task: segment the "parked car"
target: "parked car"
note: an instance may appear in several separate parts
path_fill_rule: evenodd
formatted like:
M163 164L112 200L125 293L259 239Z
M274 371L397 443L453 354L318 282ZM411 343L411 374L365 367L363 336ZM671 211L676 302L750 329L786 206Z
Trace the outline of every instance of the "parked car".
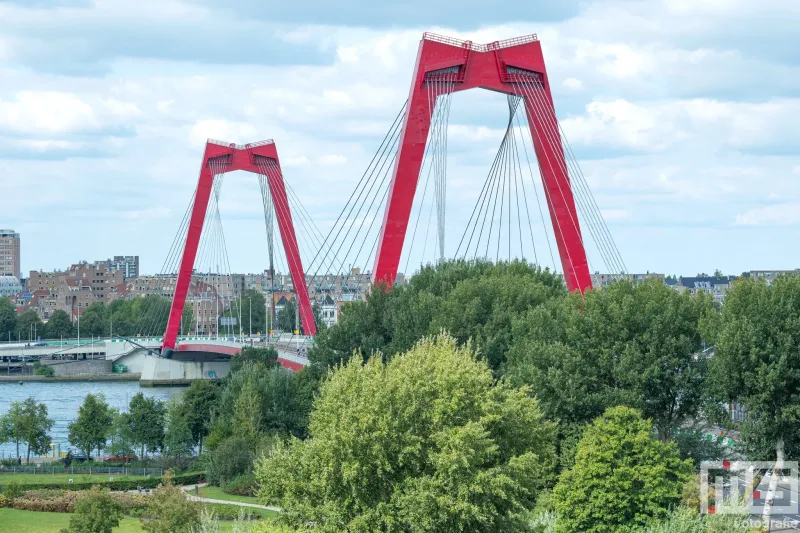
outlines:
M137 460L137 456L107 456L102 460L105 462L113 462L128 463Z
M83 462L90 461L92 457L88 457L86 454L82 453L74 453L76 454L72 454L72 460L75 462Z

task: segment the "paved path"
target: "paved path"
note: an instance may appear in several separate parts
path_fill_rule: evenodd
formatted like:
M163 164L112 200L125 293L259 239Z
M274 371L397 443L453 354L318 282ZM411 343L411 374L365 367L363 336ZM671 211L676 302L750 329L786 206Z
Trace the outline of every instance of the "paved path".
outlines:
M193 495L193 492L196 486L201 488L207 486L207 483L203 483L198 485L192 485L182 486L182 489L187 493L189 500L194 501L209 503L224 504L235 505L243 507L258 508L278 512L280 512L280 508L249 503L225 500L213 499Z

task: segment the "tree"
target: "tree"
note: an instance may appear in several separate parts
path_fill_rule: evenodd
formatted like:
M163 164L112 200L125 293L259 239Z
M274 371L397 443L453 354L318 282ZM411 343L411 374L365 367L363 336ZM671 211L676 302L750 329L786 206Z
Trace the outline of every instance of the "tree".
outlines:
M165 454L172 457L184 457L192 455L194 442L187 418L187 411L182 404L181 397L174 396L167 401L166 412L166 430L164 436L164 446Z
M163 446L165 406L161 400L145 397L141 391L130 399L129 410L126 414L126 420L130 430L130 434L133 443L141 448L141 457L145 457L145 448L153 451Z
M87 457L91 456L91 452L96 449L98 457L102 448L104 448L111 433L114 420L114 413L106 402L103 393L97 395L87 394L83 403L79 409L77 418L69 424L69 430L68 437L70 442L86 453Z
M285 521L298 528L314 521L316 531L527 531L525 512L532 507L538 493L553 476L555 426L544 419L528 388L515 389L495 380L485 362L477 359L469 346L459 348L451 337L425 338L411 350L384 363L378 354L363 364L359 356L333 372L323 384L311 415L309 439L277 446L269 456L258 463L255 473L261 487L260 499L280 504Z
M671 507L679 503L683 487L691 478L693 471L691 461L680 461L675 443L664 443L651 437L651 422L642 418L637 410L620 406L608 410L588 427L578 445L574 466L562 473L553 493L558 516L557 533L617 533L634 532L654 519L664 518Z
M234 327L235 332L238 336L240 330L242 334L247 335L252 331L253 335L259 332L265 332L266 328L266 300L264 296L261 292L251 289L247 289L241 292L241 296L233 301L229 310L222 314L223 317L236 317L237 321L241 318L240 324ZM220 331L224 330L225 326L220 326Z
M80 315L80 328L81 336L83 337L108 335L108 330L105 326L105 317L107 308L104 302L94 302L87 307Z
M674 429L697 414L703 404L707 367L705 358L696 356L703 346L701 327L704 317L715 314L710 296L679 294L654 279L641 285L621 280L602 290L587 291L583 296L576 293L532 309L514 324L514 342L509 352L507 376L513 383L531 385L547 415L566 424L586 424L613 405L627 405L641 410L646 418L652 419L663 442L671 438Z
M15 443L17 456L20 457L20 444L27 443L27 462L30 462L30 454L44 454L49 450L50 438L48 434L54 423L52 419L48 418L48 412L46 404L36 402L34 398L30 397L21 402L12 400L7 413L0 421L0 425L8 440Z
M148 499L148 504L144 514L150 519L141 519L142 529L150 533L191 533L193 528L197 527L200 522L200 510L198 505L188 500L183 490L173 484L171 471L167 470L164 475L163 486L153 491L152 497Z
M739 401L748 412L748 422L742 436L746 439L746 446L756 453L752 458L763 460L774 458L779 463L783 461L786 449L793 456L800 450L800 353L797 348L800 342L800 276L780 276L769 285L761 281L739 280L727 294L717 341L716 355L711 361L711 382L720 401ZM774 493L778 476L772 476L767 499ZM765 505L764 520L770 516L771 506ZM765 449L768 442L773 450Z
M70 338L75 335L75 329L69 316L64 310L56 310L51 315L44 327L45 332L44 336L49 339Z
M203 440L208 434L210 428L211 418L220 396L220 387L214 382L207 380L196 380L182 393L181 402L182 414L186 421L194 444L199 447L199 453L202 454L203 446ZM233 372L233 360L231 364Z
M17 318L16 307L8 298L0 297L0 340L11 340L12 336L16 338L16 324Z
M131 428L129 424L128 413L121 413L112 408L113 420L108 447L108 451L112 456L123 457L134 456L136 453L134 449L135 443Z
M297 309L295 299L293 298L288 300L284 307L277 312L276 317L276 325L277 329L287 332L293 332L297 324Z
M247 362L260 363L268 368L277 366L278 352L272 347L265 348L246 346L241 349L240 353L233 357L231 361L230 372L236 372L242 368Z
M35 340L45 334L43 327L43 323L36 312L32 310L29 310L17 316L16 325L16 330L19 337L24 340Z
M108 490L94 485L89 491L82 492L75 505L74 513L70 516L69 528L61 531L65 533L111 533L113 529L118 526L123 516L122 505L112 498Z

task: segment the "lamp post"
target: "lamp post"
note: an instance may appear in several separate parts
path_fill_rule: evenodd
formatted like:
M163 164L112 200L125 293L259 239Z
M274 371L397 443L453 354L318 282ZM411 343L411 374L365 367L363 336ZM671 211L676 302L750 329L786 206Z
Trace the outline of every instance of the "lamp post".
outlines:
M252 299L249 295L248 297L249 303L249 321L248 319L249 325L249 335L252 340Z

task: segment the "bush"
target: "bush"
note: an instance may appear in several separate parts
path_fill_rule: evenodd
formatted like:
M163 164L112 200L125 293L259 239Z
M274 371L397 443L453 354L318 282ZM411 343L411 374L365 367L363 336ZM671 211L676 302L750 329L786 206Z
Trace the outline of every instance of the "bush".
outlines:
M144 512L148 520L142 519L142 529L150 533L189 533L200 524L200 508L196 503L189 501L182 489L174 484L174 479L169 471L164 474L163 486L157 489L149 499L147 507Z
M13 499L17 498L23 495L24 489L18 482L12 481L3 487L3 494L7 497L5 498Z
M153 489L157 487L161 484L161 479L157 477L144 478L129 480L121 480L97 482L88 481L78 481L70 484L62 482L27 484L18 485L24 490L55 489L74 491L88 490L95 485L107 488L113 491L122 491L135 490L139 488L146 489ZM205 472L194 472L173 476L173 482L179 485L194 485L205 481ZM5 486L0 486L5 494L12 482ZM79 475L76 474L76 478L80 480Z
M109 491L95 486L89 491L81 493L75 506L75 510L70 518L68 530L61 530L66 533L112 533L112 529L118 526L123 515L122 508L116 500L110 496Z
M218 520L233 520L238 519L250 521L261 519L263 515L254 509L250 509L240 506L229 504L205 503L201 506L206 512L214 514Z
M73 513L77 502L84 492L46 489L26 491L23 496L8 502L7 506L14 509L39 512ZM139 509L143 509L147 504L149 496L117 492L119 493L111 493L110 497L117 503L125 514L135 514Z
M39 361L35 361L33 365L34 374L37 375L47 377L53 377L55 374L53 367L42 365Z
M257 482L253 473L249 473L240 475L234 478L223 487L224 492L235 495L248 496L255 496L258 490Z
M212 485L222 486L242 475L253 471L254 456L251 443L247 438L234 436L224 440L219 444L211 455L209 461L208 480Z

